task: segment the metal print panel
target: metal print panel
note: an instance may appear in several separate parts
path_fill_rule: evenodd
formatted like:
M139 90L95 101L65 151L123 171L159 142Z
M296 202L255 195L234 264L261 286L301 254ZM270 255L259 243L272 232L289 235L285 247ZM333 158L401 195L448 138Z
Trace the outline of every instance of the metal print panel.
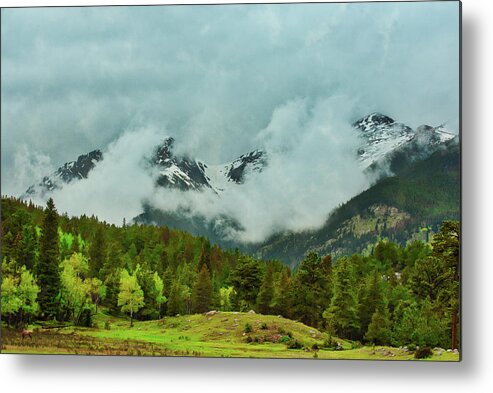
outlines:
M421 2L26 8L4 8L1 12L1 202L2 254L1 313L2 353L336 359L459 361L460 353L460 3L455 1Z

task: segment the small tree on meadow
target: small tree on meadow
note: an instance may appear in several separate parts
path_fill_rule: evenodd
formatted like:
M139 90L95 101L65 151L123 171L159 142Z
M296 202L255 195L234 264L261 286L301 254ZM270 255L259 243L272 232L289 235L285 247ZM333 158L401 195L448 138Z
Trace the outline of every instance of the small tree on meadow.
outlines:
M144 294L139 284L138 283L136 274L130 275L126 269L121 270L120 285L120 291L118 297L118 306L120 306L122 312L126 313L130 313L130 317L131 321L130 326L133 327L133 314L137 311L144 306Z
M26 317L28 318L38 312L39 308L37 301L37 297L40 290L31 273L24 265L20 270L20 275L4 275L1 287L1 308L2 314L8 316L8 323L10 326L13 316L17 324L23 325Z
M11 325L11 317L17 313L22 305L22 303L18 295L17 286L17 281L14 277L10 276L6 276L2 278L1 293L1 308L2 314L8 316L8 324Z
M88 260L80 253L74 253L69 259L65 259L60 265L61 269L60 279L61 283L61 299L68 309L75 325L81 325L83 320L83 315L86 313L92 314L91 309L93 308L90 289L89 279L84 279L89 270Z
M39 309L39 305L37 302L37 297L40 290L39 286L37 285L33 276L29 270L23 265L21 268L20 280L19 285L17 290L18 296L21 302L21 306L20 311L21 312L20 319L21 324L25 323L24 322L24 318L27 317L28 321L31 316L36 315Z

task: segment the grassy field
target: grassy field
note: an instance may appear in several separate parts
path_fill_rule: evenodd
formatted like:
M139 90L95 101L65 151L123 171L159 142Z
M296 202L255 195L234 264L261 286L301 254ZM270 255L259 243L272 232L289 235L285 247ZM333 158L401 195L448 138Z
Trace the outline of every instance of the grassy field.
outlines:
M59 354L106 355L173 356L217 357L342 359L389 360L413 360L413 354L401 349L388 347L366 347L354 348L351 342L333 338L343 348L339 350L322 349L328 335L298 322L274 316L243 313L221 312L211 316L199 314L165 318L158 321L136 322L130 328L128 320L109 316L100 312L95 320L95 328L61 327L48 329L32 326L34 331L32 340L28 338L22 339L19 333L2 327L2 353ZM459 361L459 354L445 352L441 355L435 354L428 360L443 361ZM298 342L301 349L288 349L288 342Z

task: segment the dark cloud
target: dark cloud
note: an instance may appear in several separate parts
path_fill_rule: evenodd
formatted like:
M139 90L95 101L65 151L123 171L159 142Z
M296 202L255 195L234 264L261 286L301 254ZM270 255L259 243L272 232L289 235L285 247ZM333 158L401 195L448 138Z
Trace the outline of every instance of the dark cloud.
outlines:
M459 107L458 76L458 2L415 3L303 4L282 5L9 9L2 11L2 193L19 195L43 172L96 148L105 148L116 139L125 140L127 130L153 130L152 140L156 139L156 130L176 137L178 151L185 151L211 163L225 162L257 147L284 148L288 145L296 159L316 169L292 167L293 178L282 186L286 194L282 199L287 206L294 209L292 228L299 229L299 222L311 226L319 224L319 218L305 208L322 203L322 212L328 211L368 183L359 174L350 177L345 169L353 168L343 154L335 153L336 142L348 137L340 146L348 147L353 139L345 127L359 116L378 110L412 126L448 122L450 129L457 131ZM286 211L267 204L258 214L273 213L262 229L266 234L286 217ZM257 202L273 194L280 183L259 184L266 189L250 199ZM307 198L295 197L300 181L314 196ZM316 194L317 185L335 188L329 195ZM332 154L340 159L314 162L312 158ZM266 179L274 179L279 175L274 168ZM110 215L116 222L119 212L113 210ZM231 204L239 199L239 195L231 195ZM212 203L208 205L213 212L218 207ZM328 175L320 181L321 173Z

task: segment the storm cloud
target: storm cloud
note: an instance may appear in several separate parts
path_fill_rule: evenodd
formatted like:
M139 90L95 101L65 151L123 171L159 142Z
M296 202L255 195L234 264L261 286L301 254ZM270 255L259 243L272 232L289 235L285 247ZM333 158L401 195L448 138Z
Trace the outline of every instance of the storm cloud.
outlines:
M282 187L287 199L283 203L295 211L292 218L299 223L287 227L299 229L300 224L312 226L321 223L314 209L329 210L369 184L355 168L352 175L346 171L355 165L345 153L355 146L349 125L354 120L373 111L379 111L413 127L423 124L437 125L446 122L450 130L458 132L459 107L458 2L408 3L303 4L198 6L9 9L2 11L2 120L2 194L18 195L39 178L41 170L53 169L83 153L99 148L114 151L126 133L142 130L145 141L171 135L176 139L176 150L213 164L224 163L256 148L291 152L292 177L285 183L258 184L254 187L266 200ZM287 212L268 204L262 212L266 223L265 234L278 225ZM268 171L288 166L287 155L277 154L272 160L281 160ZM303 201L296 197L300 185L310 188ZM112 210L107 219L116 220L120 212ZM71 211L70 203L63 201L64 210ZM135 210L135 202L124 201ZM228 211L227 196L222 207ZM276 179L274 172L265 179Z

